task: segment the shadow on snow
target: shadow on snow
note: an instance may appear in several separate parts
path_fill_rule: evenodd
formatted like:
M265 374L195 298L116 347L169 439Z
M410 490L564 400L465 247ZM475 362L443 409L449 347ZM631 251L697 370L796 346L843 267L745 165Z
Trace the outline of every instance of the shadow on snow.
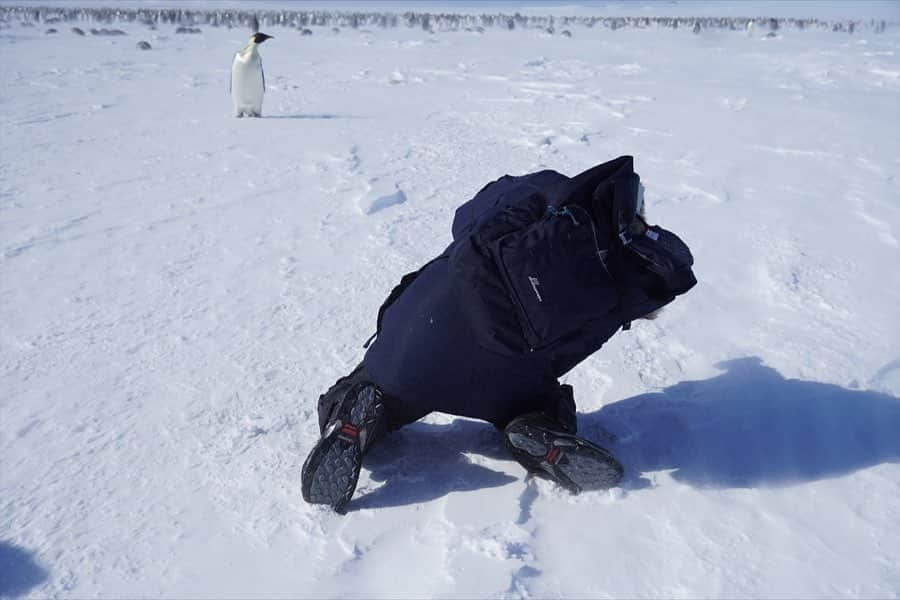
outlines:
M17 546L5 541L0 541L0 596L13 597L27 595L30 590L46 581L48 576L47 571L38 564L33 557L33 554Z
M643 473L670 469L675 480L697 487L723 488L792 485L846 474L883 463L900 461L900 399L879 392L850 390L836 385L785 378L753 356L720 363L723 374L703 381L685 381L655 393L648 393L610 404L592 413L579 415L579 434L610 448L627 469L623 488L635 490L650 485ZM447 425L415 423L390 436L373 449L365 461L372 479L385 484L355 500L350 508L369 508L404 505L431 500L453 492L502 486L518 479L471 462L468 453L509 460L500 434L492 425L460 418Z
M458 419L449 424L414 423L391 435L378 444L367 454L365 465L372 480L385 482L382 486L354 500L350 506L350 510L405 505L429 501L444 496L451 492L468 491L501 486L517 480L517 478L472 462L467 455L472 454L498 459L511 460L504 447L501 435L491 424L465 419Z
M697 487L745 487L790 485L838 476L883 463L900 461L900 398L871 391L859 391L817 382L787 379L755 357L732 360L717 365L724 373L703 381L684 381L657 393L644 394L605 406L599 411L580 417L581 434L592 439L602 427L614 433L618 438L611 448L624 464L628 473L625 486L642 487L647 482L638 478L640 473L671 469L675 480Z

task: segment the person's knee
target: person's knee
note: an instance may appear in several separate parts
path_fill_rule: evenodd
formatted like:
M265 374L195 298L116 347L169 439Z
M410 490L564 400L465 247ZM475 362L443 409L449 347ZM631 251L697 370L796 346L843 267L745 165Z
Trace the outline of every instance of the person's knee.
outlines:
M382 390L384 403L388 420L387 425L388 431L394 431L406 425L414 422L426 416L428 412L410 406L388 393Z

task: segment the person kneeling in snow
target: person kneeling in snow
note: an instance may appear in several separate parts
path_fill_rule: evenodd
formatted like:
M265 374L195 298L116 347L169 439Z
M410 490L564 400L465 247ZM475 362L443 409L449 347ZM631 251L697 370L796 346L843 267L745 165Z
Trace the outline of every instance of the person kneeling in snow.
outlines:
M571 386L559 383L557 379L600 348L617 330L628 330L633 319L648 317L695 285L690 249L674 234L645 222L642 187L630 156L622 156L571 178L550 170L515 177L507 175L487 185L457 210L452 226L453 240L445 251L415 272L404 276L379 309L376 334L360 365L319 397L318 412L321 436L302 467L302 495L307 502L327 505L343 513L355 490L364 453L385 434L435 411L488 421L503 431L505 445L527 470L550 479L573 492L612 487L622 478L623 468L605 449L577 436L576 410Z

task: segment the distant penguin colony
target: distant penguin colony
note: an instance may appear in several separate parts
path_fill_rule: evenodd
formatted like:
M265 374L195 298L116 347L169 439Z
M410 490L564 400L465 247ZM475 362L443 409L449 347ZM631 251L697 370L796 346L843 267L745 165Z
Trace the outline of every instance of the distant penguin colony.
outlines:
M265 89L265 80L261 58L257 46L273 36L257 32L252 35L247 46L235 54L232 66L231 77L231 93L236 117L260 117Z

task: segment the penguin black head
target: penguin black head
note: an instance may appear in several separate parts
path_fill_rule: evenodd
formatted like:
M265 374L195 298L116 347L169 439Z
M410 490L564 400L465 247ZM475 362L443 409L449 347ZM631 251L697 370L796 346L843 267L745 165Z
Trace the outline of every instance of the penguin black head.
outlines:
M260 44L269 39L273 37L269 35L262 33L257 32L252 35L250 39L252 43Z

